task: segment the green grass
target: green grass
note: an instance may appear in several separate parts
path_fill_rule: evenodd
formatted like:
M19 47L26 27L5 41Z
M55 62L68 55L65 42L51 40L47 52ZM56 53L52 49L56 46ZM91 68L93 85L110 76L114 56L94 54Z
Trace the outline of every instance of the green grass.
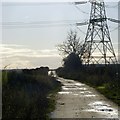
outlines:
M57 91L61 88L61 84L53 77L47 75L46 73L44 74L37 70L33 72L35 73L33 74L30 73L34 73L30 70L26 72L26 71L19 72L10 70L11 71L2 71L3 76L2 81L2 99L3 101L2 114L3 112L2 117L3 120L19 119L30 119L28 120L35 119L39 119L44 120L49 119L49 118L48 114L55 109L55 101L54 97ZM52 95L49 97L50 93Z
M111 100L120 106L120 93L119 95L120 91L118 87L110 88L110 86L109 85L105 86L106 85L102 86L96 87L97 90L109 99Z

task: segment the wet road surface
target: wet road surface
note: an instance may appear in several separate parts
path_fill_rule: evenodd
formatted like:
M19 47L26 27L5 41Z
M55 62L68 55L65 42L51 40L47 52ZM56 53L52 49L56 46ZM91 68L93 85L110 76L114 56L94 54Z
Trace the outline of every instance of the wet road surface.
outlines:
M118 118L118 106L104 97L104 96L99 93L94 89L93 88L79 82L72 80L67 80L62 78L58 78L58 82L59 81L63 84L62 89L60 92L59 91L56 98L57 100L56 107L55 111L52 112L50 116L52 117L50 118Z

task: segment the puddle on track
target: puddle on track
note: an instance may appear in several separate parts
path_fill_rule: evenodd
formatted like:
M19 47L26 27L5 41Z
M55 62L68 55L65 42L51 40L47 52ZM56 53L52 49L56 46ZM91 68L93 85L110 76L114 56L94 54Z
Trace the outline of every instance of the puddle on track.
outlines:
M112 104L105 103L107 102L105 101L95 101L95 99L96 99L95 97L100 95L94 94L93 90L92 93L90 88L89 90L89 88L84 85L86 84L79 83L69 80L68 81L66 80L67 81L63 82L62 91L60 92L58 92L58 94L63 95L70 95L75 96L74 98L80 97L84 97L88 98L88 99L93 97L95 98L93 101L93 102L88 103L88 104L86 105L90 107L86 107L82 109L81 110L87 113L87 112L100 113L102 117L102 113L104 116L108 116L108 118L117 118L118 114L118 111L115 106L115 108L112 108Z
M64 92L58 92L58 94L71 94L73 92L66 92L62 91Z
M106 101L101 102L103 101L95 101L97 102L93 102L88 105L92 108L90 109L82 110L88 112L88 111L91 112L101 112L103 115L103 113L107 115L110 115L114 117L117 117L118 113L118 110L114 108L110 107L112 106L106 103L104 102Z
M62 86L62 89L65 90L76 90L74 91L81 90L87 90L87 88L83 87L79 88L81 87L77 87L73 86L74 87L70 86Z
M92 94L92 92L88 91L81 91L80 94Z
M74 94L72 95L78 96L80 94Z
M86 84L79 83L75 83L76 86L84 86Z
M97 96L93 94L90 94L86 95L83 96L87 97L95 97Z

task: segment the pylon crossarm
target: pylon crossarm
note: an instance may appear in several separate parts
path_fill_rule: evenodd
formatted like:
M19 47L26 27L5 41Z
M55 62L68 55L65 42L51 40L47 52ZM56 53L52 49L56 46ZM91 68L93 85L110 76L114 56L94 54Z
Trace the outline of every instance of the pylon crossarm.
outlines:
M120 20L113 19L111 18L107 18L109 21L117 23L120 23Z

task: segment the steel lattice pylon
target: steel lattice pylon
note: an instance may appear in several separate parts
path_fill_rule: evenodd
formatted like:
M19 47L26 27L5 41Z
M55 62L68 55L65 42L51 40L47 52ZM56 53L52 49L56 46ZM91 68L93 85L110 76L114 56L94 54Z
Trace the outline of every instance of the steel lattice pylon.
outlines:
M88 64L106 64L104 65L111 64L116 64L117 62L116 56L115 54L111 40L109 31L107 23L107 19L105 9L105 3L103 1L93 0L95 1L91 1L91 11L89 23L87 32L84 44L83 45L82 51L81 54L81 58L83 59L83 63Z

